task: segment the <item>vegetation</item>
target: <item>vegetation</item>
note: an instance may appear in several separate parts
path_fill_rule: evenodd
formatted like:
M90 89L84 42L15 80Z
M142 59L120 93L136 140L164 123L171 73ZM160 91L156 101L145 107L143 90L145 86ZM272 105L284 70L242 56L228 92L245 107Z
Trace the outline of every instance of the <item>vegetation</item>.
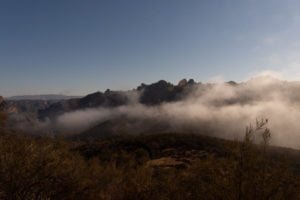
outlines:
M115 200L128 199L132 200L171 199L212 199L244 200L251 199L300 199L299 192L299 157L292 158L286 154L286 150L280 148L280 153L268 145L272 135L266 127L267 120L257 121L256 127L249 126L246 130L245 137L242 142L231 142L219 139L193 135L160 134L144 136L129 136L121 138L111 138L94 141L72 141L64 139L55 138L33 137L15 133L2 128L6 123L2 123L0 142L0 199L20 200L69 199L92 199Z

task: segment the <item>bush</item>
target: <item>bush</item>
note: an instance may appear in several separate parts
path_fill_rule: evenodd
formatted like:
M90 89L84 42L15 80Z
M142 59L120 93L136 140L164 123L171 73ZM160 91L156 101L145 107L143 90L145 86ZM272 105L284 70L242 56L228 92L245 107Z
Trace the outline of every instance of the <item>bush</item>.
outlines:
M273 156L269 147L271 136L270 130L266 128L267 120L257 121L255 128L251 126L246 129L245 137L242 142L226 143L229 153L219 155L211 153L194 161L185 169L151 167L146 163L150 158L149 153L137 145L136 150L132 147L129 151L121 148L114 152L108 144L107 150L103 149L102 154L85 157L75 150L73 142L60 139L31 137L20 134L2 132L0 136L0 199L19 200L69 199L106 200L121 200L125 199L136 200L151 200L168 199L177 200L184 199L188 200L199 199L211 200L218 199L222 200L279 199L299 199L299 174L292 171L288 162L288 158ZM171 140L176 140L175 135ZM184 135L180 139L184 141ZM168 141L163 139L164 144ZM160 145L158 141L156 146ZM143 143L147 142L146 138Z

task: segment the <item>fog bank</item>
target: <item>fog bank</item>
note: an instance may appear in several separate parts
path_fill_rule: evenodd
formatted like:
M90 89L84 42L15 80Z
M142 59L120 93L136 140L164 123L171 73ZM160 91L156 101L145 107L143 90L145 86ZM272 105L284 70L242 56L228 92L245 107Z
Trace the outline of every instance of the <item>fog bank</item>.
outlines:
M269 122L268 126L271 130L272 134L271 144L296 148L300 148L300 91L300 83L281 81L271 77L263 76L254 78L244 83L236 84L238 85L224 83L208 84L199 84L186 97L179 101L168 103L164 103L157 106L146 106L135 102L128 105L110 109L106 108L100 108L80 110L63 114L57 117L55 124L56 128L65 132L72 133L76 133L81 132L102 122L111 119L122 117L138 119L158 120L169 125L170 131L202 133L228 139L232 139L241 138L244 134L245 127L251 123L255 123L256 119L267 118ZM143 129L142 124L139 128Z

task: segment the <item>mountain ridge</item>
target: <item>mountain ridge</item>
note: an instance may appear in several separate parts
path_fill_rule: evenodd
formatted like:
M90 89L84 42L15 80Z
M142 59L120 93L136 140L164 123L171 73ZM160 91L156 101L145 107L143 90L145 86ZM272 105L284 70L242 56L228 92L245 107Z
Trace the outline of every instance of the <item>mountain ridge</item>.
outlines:
M198 83L191 79L187 81L186 79L182 79L177 85L173 85L173 84L164 80L160 80L157 82L150 84L145 84L143 83L135 89L126 91L112 91L108 89L104 92L99 91L94 93L89 94L81 98L64 100L51 104L48 108L39 110L38 114L39 118L43 120L47 118L53 119L60 114L71 111L82 109L92 108L99 107L106 107L110 108L119 106L126 105L135 101L148 106L152 106L160 104L164 102L170 102L179 100L183 98L195 86L202 83L200 82ZM138 99L133 99L132 96L138 96Z
M15 96L7 97L5 99L10 101L27 100L63 100L75 98L80 98L83 96L70 96L66 95L52 94L41 94L37 95L19 95Z

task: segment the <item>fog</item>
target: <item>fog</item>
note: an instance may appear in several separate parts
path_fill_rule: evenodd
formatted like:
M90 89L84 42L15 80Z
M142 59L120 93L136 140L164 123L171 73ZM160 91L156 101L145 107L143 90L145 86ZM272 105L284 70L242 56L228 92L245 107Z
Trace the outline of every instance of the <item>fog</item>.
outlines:
M251 79L243 83L236 85L224 83L206 84L199 84L182 100L170 103L164 103L158 106L147 106L140 104L135 101L128 105L110 109L106 108L85 109L67 113L57 117L55 124L57 128L69 133L76 133L81 132L106 120L122 117L137 119L143 119L159 121L166 124L170 127L169 131L180 132L190 132L209 135L229 139L239 139L243 137L245 131L245 127L251 123L255 124L256 119L263 119L267 118L269 121L268 126L271 130L272 134L271 144L296 148L300 148L300 89L300 84L297 82L289 82L283 81L267 76L262 76ZM143 124L139 127L143 133Z

